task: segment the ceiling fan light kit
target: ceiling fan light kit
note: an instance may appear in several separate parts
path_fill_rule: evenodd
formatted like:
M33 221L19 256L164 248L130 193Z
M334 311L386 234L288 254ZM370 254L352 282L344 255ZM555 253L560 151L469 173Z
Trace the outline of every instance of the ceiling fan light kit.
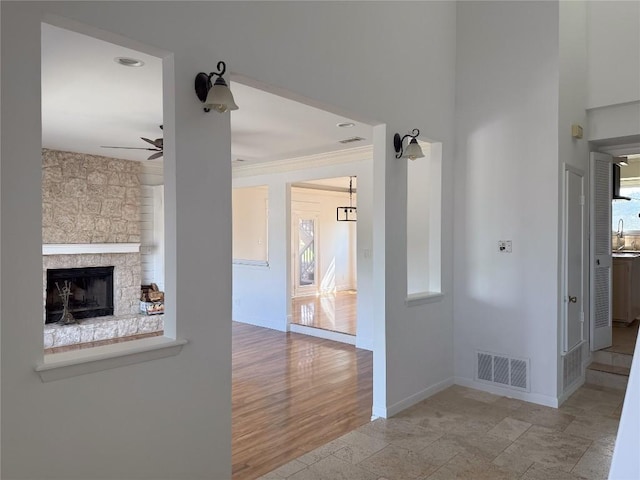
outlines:
M225 62L221 61L217 65L217 72L212 72L208 74L202 72L198 73L195 79L195 88L197 97L204 105L204 111L208 112L213 109L220 113L239 109L234 100L233 95L231 91L223 77L226 71L226 66ZM211 78L216 75L217 77L212 85Z

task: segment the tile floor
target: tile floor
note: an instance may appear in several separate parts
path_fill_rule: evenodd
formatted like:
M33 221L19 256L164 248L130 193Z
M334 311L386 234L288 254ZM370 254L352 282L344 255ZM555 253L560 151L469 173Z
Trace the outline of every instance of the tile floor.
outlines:
M635 320L630 324L626 325L615 322L612 329L612 346L604 350L605 351L624 354L633 355L638 332L640 325L640 321Z
M390 419L378 419L294 460L261 478L265 480L428 480L460 479L487 480L515 479L530 480L552 480L603 479L607 478L624 395L624 391L584 385L558 409L554 409L459 386L453 386Z

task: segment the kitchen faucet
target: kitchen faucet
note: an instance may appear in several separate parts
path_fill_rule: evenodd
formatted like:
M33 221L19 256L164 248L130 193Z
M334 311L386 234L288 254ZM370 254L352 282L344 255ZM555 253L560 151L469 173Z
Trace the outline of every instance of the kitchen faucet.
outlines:
M622 246L618 246L617 250L623 250L625 246L624 240L624 230L623 232L624 223L623 218L620 218L618 222L618 231L617 229L616 235L618 238L623 240Z

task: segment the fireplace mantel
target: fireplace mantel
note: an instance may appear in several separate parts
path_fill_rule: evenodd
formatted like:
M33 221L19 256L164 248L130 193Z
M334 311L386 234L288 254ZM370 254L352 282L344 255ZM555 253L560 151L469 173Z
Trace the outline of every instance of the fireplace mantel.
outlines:
M42 244L42 255L64 255L87 254L120 253L138 253L140 248L140 243L92 243L88 244Z

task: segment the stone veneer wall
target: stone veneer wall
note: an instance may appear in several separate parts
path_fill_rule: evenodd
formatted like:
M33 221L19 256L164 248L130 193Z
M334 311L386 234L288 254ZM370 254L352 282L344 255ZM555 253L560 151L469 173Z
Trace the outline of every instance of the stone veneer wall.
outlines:
M114 316L109 316L84 319L77 324L70 325L44 324L44 348L57 347L110 339L164 330L163 315L148 316L139 312L139 302L141 278L141 262L139 253L104 253L102 254L43 255L43 312L45 312L46 297L46 273L47 269L108 266L114 266ZM47 321L45 313L43 321Z
M43 244L140 243L140 198L141 190L138 176L142 169L139 162L116 159L92 155L43 149L42 195L43 199L43 221L42 236ZM108 266L114 266L114 316L84 319L73 325L44 324L44 348L55 347L97 341L163 330L163 315L148 316L139 312L139 303L141 279L141 253L124 253L43 255L43 314L46 302L46 273L48 269Z
M95 243L140 243L140 184L138 176L142 168L140 162L77 153L43 149L42 154L43 164L42 185L43 207L43 244Z

